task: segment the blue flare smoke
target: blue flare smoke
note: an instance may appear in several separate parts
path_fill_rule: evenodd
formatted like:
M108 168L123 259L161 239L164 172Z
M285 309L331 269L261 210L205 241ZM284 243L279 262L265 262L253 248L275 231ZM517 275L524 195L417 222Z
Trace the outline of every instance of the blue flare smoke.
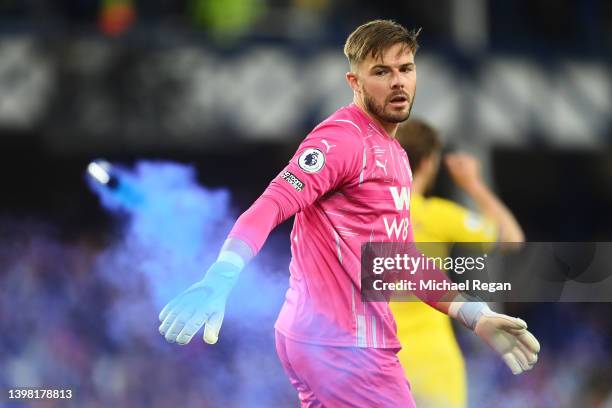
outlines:
M209 190L197 184L195 169L190 166L176 163L139 161L132 170L122 166L107 164L109 173L116 182L112 187L88 176L88 182L93 191L100 197L101 204L111 212L129 214L129 220L122 239L102 254L98 263L98 269L104 277L126 291L139 287L144 279L157 308L161 308L169 300L204 275L206 268L216 259L219 249L235 220L230 207L230 195L227 189ZM278 278L279 263L270 266L270 259L256 260L244 273L236 290L243 295L234 293L233 297L241 297L249 311L267 315L277 311L287 284L286 277Z
M118 165L104 164L113 183L104 183L88 174L87 181L92 190L99 196L101 204L109 211L126 215L127 221L122 238L112 245L98 258L97 267L98 274L115 287L120 295L114 301L108 317L110 336L120 343L130 342L135 339L143 339L160 352L174 355L184 349L175 345L167 344L157 332L157 313L171 299L204 275L207 268L216 258L223 242L236 219L230 205L230 195L227 189L210 190L198 185L194 168L183 164L164 162L140 161L131 169ZM192 341L191 347L197 347L204 353L215 353L223 349L223 343L239 350L251 350L248 355L240 354L239 362L223 361L226 369L243 378L258 378L256 367L262 364L250 360L266 355L273 356L273 323L282 303L288 283L288 254L280 255L273 251L256 258L244 271L230 298L219 345L212 348L201 343L201 331ZM273 398L268 402L274 406L272 389L280 387L274 381L282 381L281 389L286 389L288 383L280 375L280 365L275 363L276 370L264 392L260 388L260 404L266 404L266 398ZM247 381L242 383L246 399L259 387ZM221 385L231 381L231 377L220 378L220 374L209 380ZM253 406L252 402L242 401L241 406Z

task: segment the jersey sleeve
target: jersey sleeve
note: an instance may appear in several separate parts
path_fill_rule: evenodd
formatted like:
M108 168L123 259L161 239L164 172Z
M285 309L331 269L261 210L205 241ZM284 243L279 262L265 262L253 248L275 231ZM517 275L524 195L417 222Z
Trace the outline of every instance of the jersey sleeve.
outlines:
M272 230L284 220L281 210L275 202L262 195L238 218L227 238L238 239L248 245L251 251L251 256L255 256L259 252L266 240Z
M498 238L498 227L491 219L469 210L459 205L445 199L432 198L430 203L431 207L432 220L437 226L441 236L445 237L445 242L466 242L495 243Z
M263 193L248 210L241 215L230 232L228 238L238 238L250 247L253 255L257 254L265 242L269 234L278 224L307 207L330 191L352 180L361 169L358 165L357 157L362 149L360 139L355 132L340 125L324 123L314 130L301 144L289 163L272 181Z
M357 129L348 124L344 125L336 122L322 124L309 134L300 145L292 158L282 171L275 177L262 195L274 200L279 206L285 219L309 206L329 192L349 183L357 178L361 169L361 159L363 155L363 145Z

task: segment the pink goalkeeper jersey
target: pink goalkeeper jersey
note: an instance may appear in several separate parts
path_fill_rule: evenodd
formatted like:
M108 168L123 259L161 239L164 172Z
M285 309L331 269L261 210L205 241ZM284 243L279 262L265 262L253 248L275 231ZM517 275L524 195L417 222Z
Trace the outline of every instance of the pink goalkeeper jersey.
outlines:
M389 136L355 104L340 109L316 127L301 144L291 161L270 184L264 195L282 205L289 205L297 210L291 237L290 285L275 328L287 337L299 341L325 345L385 348L399 348L400 344L396 336L396 325L387 302L362 302L360 294L360 268L361 244L366 242L413 241L412 230L409 221L410 188L412 177L406 153L397 141Z

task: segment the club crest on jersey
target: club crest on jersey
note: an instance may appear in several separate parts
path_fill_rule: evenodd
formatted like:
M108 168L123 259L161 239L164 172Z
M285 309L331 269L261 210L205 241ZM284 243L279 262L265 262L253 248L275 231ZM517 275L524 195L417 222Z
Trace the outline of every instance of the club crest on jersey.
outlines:
M325 157L324 153L320 150L315 148L308 148L301 154L298 160L298 164L300 168L304 171L308 173L315 173L321 170L325 163Z

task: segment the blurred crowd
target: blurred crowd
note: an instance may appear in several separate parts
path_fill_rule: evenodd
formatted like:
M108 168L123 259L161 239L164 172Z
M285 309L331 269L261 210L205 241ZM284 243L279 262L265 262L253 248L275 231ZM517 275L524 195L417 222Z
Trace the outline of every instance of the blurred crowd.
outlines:
M113 283L102 276L99 263L103 248L91 238L85 238L70 242L61 242L52 230L29 222L27 228L12 221L10 228L3 222L3 237L0 242L0 387L3 393L0 406L99 407L169 407L174 406L197 407L292 406L296 399L277 362L274 349L272 321L258 322L260 330L229 323L224 328L224 339L216 347L205 347L200 338L183 347L167 343L157 331L159 308L152 299L151 290L144 278L140 279L139 298L124 299L126 295L121 278ZM72 390L72 400L9 402L7 389L38 388ZM141 320L138 327L117 323L116 317L128 311L130 301L140 309L136 312ZM136 271L126 270L125 284L134 280L127 275L138 275Z

